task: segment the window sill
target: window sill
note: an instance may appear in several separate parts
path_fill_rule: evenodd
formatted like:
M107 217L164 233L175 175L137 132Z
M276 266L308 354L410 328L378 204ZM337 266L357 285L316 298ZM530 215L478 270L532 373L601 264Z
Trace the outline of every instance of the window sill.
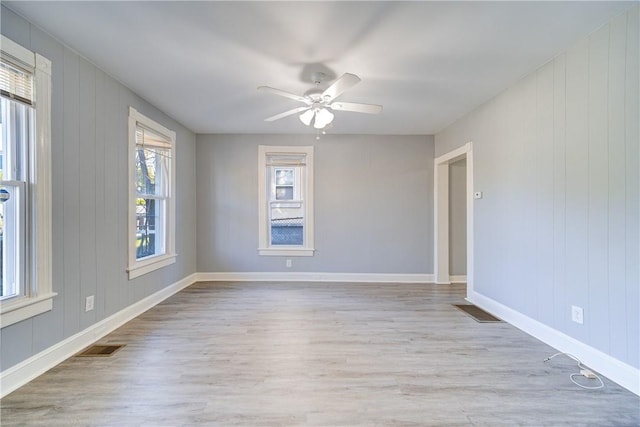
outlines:
M258 251L259 255L264 256L293 256L291 257L300 256L313 256L315 249L309 248L293 248L290 247L286 248L259 248Z
M14 300L10 300L3 302L0 306L0 326L3 328L46 312L52 310L53 303L52 300L57 294L52 292L44 295L40 295L31 298L27 297L17 298Z
M128 269L129 280L139 277L143 275L172 264L176 262L177 254L171 254L169 255L162 255L137 262L136 264Z

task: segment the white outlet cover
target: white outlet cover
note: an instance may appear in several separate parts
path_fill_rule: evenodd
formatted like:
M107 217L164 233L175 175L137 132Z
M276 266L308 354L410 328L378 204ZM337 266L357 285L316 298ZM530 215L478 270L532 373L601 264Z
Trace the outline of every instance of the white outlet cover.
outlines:
M94 296L87 296L85 302L85 310L86 312L90 311L94 309Z
M572 321L573 321L579 324L583 324L584 320L584 313L582 308L577 306L571 306L571 315Z

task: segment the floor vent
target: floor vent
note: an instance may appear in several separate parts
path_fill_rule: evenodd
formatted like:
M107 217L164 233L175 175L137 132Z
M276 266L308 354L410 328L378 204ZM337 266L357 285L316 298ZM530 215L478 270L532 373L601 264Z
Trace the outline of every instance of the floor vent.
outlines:
M454 306L463 312L471 317L478 322L483 323L498 322L502 322L502 320L493 316L485 311L474 305L458 305L454 304Z
M111 356L125 346L124 344L115 344L105 345L97 344L89 347L78 354L77 353L77 357L107 357Z

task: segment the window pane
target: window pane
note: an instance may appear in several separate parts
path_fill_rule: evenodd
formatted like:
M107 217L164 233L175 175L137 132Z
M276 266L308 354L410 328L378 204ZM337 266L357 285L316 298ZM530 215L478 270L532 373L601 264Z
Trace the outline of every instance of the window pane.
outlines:
M294 173L293 169L277 169L276 172L276 185L293 185L294 183Z
M27 171L27 164L29 133L29 121L31 117L31 108L17 102L9 100L5 98L0 98L0 133L1 137L0 146L0 180L9 180L26 181L28 176Z
M292 186L286 187L282 186L278 186L277 188L276 186L276 200L293 200L293 188Z
M136 189L138 194L162 196L166 194L166 181L165 177L168 176L168 160L169 150L136 146Z
M163 200L154 199L136 198L136 259L162 254L165 252L163 231L164 227L163 219L164 217L164 206L165 204Z
M25 236L22 232L22 228L24 225L24 216L21 208L22 204L20 198L21 189L19 185L2 185L0 188L0 273L2 284L0 291L0 298L4 298L16 296L21 294L23 270L21 263L23 256L23 240Z
M300 246L304 244L304 212L302 203L272 203L270 215L271 245L295 245Z

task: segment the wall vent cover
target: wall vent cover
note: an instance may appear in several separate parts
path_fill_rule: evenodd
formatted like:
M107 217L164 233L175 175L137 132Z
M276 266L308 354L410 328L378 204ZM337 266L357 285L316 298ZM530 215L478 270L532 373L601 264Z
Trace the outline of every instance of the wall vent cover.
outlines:
M465 304L463 305L458 305L454 304L454 306L463 312L471 317L478 322L484 323L495 322L502 322L502 320L496 317L474 305Z
M107 345L97 344L89 347L84 350L75 356L80 357L107 357L111 356L125 346L124 344L111 344Z

